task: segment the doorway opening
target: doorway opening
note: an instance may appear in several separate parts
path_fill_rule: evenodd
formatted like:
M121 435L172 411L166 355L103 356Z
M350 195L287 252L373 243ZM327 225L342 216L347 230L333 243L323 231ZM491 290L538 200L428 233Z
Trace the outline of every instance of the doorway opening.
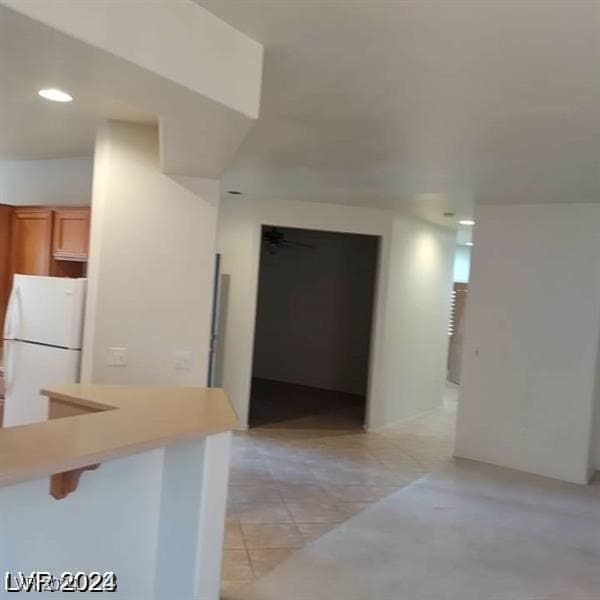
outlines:
M362 427L365 421L370 349L379 244L379 236L322 231L265 225L262 230L249 421L249 426L279 426L308 429L352 429Z
M466 245L459 245L456 249L454 262L453 285L451 300L451 311L448 331L449 337L447 360L447 376L445 400L456 406L458 402L461 374L465 320L465 311L468 294L470 272L471 248Z
M457 386L460 385L460 379L464 329L464 313L466 305L468 287L468 283L458 282L454 282L453 286L451 304L451 313L449 327L449 340L447 364L447 380Z

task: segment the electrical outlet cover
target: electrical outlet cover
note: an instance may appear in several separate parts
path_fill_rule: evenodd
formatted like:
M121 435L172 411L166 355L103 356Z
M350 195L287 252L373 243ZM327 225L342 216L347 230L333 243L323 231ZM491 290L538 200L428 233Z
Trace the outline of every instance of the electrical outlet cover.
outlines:
M174 365L176 370L191 370L192 366L192 351L179 351L175 353L175 361Z
M127 349L122 347L109 347L108 349L107 366L116 366L123 367L127 365Z

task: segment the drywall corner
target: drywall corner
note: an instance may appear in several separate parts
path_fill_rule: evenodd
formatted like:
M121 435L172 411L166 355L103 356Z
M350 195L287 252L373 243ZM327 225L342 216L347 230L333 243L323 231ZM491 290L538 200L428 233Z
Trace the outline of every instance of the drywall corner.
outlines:
M215 241L219 185L217 181L194 178L173 179L160 171L158 153L158 132L155 126L110 121L98 130L94 170L89 280L82 372L83 381L102 383L145 383L187 385L206 385L215 251ZM108 347L127 348L127 366L115 367L107 364ZM178 352L190 352L189 368L177 368L175 359Z
M382 364L379 381L374 381L373 406L367 428L374 430L426 412L441 406L444 392L448 341L447 333L450 308L454 253L454 232L411 218L396 214L394 218L386 277L384 327L381 355Z

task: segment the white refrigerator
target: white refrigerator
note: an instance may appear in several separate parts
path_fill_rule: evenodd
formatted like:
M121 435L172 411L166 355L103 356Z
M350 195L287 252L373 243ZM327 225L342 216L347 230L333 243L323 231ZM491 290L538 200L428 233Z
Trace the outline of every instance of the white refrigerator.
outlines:
M79 382L79 374L86 282L84 278L74 279L24 275L15 274L7 310L4 331L4 370L5 390L3 426L7 427L48 420L48 400L39 393L41 388L54 384Z

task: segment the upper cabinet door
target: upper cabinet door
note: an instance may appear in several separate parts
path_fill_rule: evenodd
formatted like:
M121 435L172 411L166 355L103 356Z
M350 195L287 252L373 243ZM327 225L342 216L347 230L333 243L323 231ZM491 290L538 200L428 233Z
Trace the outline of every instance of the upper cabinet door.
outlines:
M53 220L53 212L50 208L15 208L13 214L12 241L12 272L21 274L34 275L49 275L50 269Z
M75 208L71 209L55 209L55 215L53 245L53 256L56 260L79 261L87 261L88 254L89 234L90 212L90 208Z

